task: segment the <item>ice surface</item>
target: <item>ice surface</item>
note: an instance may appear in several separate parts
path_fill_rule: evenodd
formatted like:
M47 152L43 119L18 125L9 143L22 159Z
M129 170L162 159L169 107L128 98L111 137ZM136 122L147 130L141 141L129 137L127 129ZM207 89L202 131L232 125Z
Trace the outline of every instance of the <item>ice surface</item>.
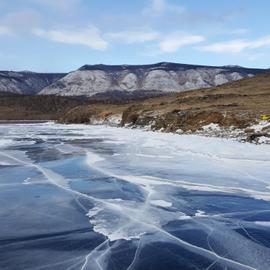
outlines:
M138 130L107 127L101 126L46 124L0 125L0 198L2 206L0 213L0 268L9 270L21 265L22 269L106 269L110 270L153 269L157 270L170 269L270 269L270 242L269 237L270 207L270 146L241 143L232 140L149 132Z
M157 206L164 207L164 208L168 208L172 206L172 204L173 203L162 200L152 200L151 199L150 204Z

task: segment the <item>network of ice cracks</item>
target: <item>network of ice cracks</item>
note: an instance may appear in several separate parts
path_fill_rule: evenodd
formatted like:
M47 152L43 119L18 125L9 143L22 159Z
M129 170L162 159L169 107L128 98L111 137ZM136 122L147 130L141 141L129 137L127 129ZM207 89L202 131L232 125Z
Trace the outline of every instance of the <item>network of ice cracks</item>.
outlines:
M136 269L136 265L140 259L140 255L145 245L164 242L179 246L196 255L200 255L212 261L207 270L218 264L224 269L263 269L270 268L270 253L268 248L253 240L242 236L233 230L233 226L243 226L243 224L231 224L231 228L227 224L226 216L233 218L233 213L211 215L199 209L194 209L193 214L183 212L183 203L187 208L186 202L178 195L178 191L198 192L225 194L235 194L260 200L270 201L270 173L269 169L270 161L270 147L266 145L254 145L223 139L208 138L192 135L179 135L148 132L144 131L100 126L92 126L74 125L64 126L52 123L38 125L19 125L15 128L7 127L0 141L1 152L0 157L0 165L13 164L31 167L41 173L46 177L48 184L53 185L77 198L88 200L94 205L90 210L81 205L94 231L105 236L105 240L83 258L77 266L82 270L91 269L105 269L112 250L123 241L133 241L136 246L134 257L127 270ZM133 188L136 196L127 198L102 198L74 189L67 178L39 163L35 163L22 152L18 151L5 150L9 146L24 144L34 144L36 139L48 140L52 137L60 142L53 145L58 151L75 155L79 153L84 156L84 161L90 169L112 179L116 182L127 183ZM207 236L208 248L197 246L176 236L165 227L173 221L189 222L191 227L195 224L200 226ZM66 142L72 139L82 139L101 138L103 145L107 145L115 151L111 153L101 153L80 145L75 146ZM211 241L215 241L225 246L227 250L234 250L237 241L239 250L233 256L219 255L211 245ZM248 226L257 226L270 227L270 221L258 221ZM27 134L29 140L25 141L17 140L23 134ZM22 184L39 184L26 178Z

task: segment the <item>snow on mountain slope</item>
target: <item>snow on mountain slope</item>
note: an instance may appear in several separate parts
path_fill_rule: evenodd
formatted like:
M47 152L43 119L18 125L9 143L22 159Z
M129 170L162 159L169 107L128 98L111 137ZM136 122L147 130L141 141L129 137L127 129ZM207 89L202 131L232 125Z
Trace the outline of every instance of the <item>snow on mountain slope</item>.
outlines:
M67 74L40 73L28 72L0 71L0 92L4 92L17 94L21 94L32 95L36 94L40 91L45 87L53 83L57 80L61 78Z
M125 65L120 66L98 65L86 65L75 71L70 73L61 79L43 89L39 94L47 95L49 94L67 96L92 96L96 94L114 90L121 91L137 91L139 90L150 91L154 90L166 92L179 92L202 88L206 88L223 84L262 73L266 71L262 69L251 69L240 67L215 67L188 65L169 63L160 63L152 65L143 65L139 66Z

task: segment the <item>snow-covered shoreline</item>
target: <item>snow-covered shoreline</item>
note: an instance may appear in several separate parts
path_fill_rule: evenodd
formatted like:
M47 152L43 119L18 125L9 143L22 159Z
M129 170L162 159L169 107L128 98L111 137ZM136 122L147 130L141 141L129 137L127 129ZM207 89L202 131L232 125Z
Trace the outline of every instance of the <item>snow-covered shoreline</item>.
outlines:
M144 125L138 125L130 123L123 125L121 124L122 120L122 114L118 114L116 115L111 115L105 118L94 116L90 117L88 125L104 125L112 127L120 127L132 129L138 129L148 131L167 133L172 133L182 135L199 135L207 137L214 137L219 138L234 139L238 141L244 142L248 142L258 144L270 144L270 121L263 121L258 120L255 124L253 122L249 127L243 128L237 128L233 126L227 127L222 127L215 123L208 124L199 129L195 131L188 131L184 132L183 130L179 129L173 132L167 130L163 128L158 130L154 129L152 124Z

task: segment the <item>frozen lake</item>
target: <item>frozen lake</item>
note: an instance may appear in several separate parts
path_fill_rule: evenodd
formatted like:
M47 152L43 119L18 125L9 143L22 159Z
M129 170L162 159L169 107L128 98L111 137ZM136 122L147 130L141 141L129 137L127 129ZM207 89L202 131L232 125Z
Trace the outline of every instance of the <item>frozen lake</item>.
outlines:
M100 126L64 125L50 123L34 124L0 124L0 270L36 270L40 269L75 270L169 270L270 269L270 146L241 143L230 140L180 135L166 134Z

